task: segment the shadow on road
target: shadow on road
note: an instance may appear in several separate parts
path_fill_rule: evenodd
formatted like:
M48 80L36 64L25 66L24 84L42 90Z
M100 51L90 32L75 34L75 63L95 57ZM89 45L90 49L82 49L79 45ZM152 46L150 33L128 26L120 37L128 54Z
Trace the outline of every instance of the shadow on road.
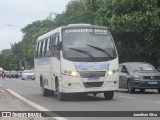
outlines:
M154 91L148 91L146 90L145 92L141 92L138 90L137 90L133 93L131 94L160 94L158 92ZM124 93L128 93L129 94L127 90L118 90L120 91L116 91L119 92Z
M89 102L100 101L113 101L114 99L114 98L111 100L105 100L104 97L98 96L100 95L94 96L91 94L84 95L82 94L68 94L66 97L65 102L74 102L72 101L77 102L75 101L79 102L86 101L84 102L89 101ZM53 95L55 96L50 96L57 100L57 95Z

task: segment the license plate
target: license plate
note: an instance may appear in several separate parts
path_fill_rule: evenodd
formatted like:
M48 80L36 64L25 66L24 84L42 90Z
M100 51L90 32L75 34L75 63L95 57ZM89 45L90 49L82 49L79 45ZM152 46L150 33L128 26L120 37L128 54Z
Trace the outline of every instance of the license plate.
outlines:
M99 80L99 78L97 77L92 77L88 78L88 80Z
M159 83L155 82L151 81L153 82L148 82L148 84L157 84Z

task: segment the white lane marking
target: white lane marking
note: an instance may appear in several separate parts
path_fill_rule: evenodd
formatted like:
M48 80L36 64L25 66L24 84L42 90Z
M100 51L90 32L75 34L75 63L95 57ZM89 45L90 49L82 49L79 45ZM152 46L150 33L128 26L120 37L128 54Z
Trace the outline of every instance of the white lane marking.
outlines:
M160 101L156 102L160 104Z
M136 99L134 97L122 96L118 96L120 97L132 99Z
M2 86L1 83L0 86Z
M1 92L5 92L2 90L0 90Z
M40 105L33 102L25 98L13 91L9 89L6 90L8 91L15 96L25 102L37 109L41 111L52 111L41 106ZM66 118L62 117L51 117L58 120L68 120Z

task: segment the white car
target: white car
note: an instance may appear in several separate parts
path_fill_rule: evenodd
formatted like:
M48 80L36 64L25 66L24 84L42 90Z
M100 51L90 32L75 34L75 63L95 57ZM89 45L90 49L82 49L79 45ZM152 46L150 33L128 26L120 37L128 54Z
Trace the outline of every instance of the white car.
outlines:
M35 80L35 76L33 71L31 70L24 70L22 73L21 79L23 80L28 79L30 79Z

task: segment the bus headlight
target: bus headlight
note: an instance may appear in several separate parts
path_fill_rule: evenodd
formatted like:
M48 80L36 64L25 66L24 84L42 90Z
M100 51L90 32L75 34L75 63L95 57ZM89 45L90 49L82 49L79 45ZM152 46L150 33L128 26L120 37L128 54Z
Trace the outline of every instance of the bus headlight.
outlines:
M112 71L108 71L108 75L112 75L114 73Z
M111 70L113 71L109 70L108 73L108 75L112 75L112 74L117 72L119 70Z
M75 77L78 76L78 72L73 71L69 71L65 70L63 72L64 75L73 76Z
M71 71L71 74L69 75L73 76L77 76L78 75L77 72Z

